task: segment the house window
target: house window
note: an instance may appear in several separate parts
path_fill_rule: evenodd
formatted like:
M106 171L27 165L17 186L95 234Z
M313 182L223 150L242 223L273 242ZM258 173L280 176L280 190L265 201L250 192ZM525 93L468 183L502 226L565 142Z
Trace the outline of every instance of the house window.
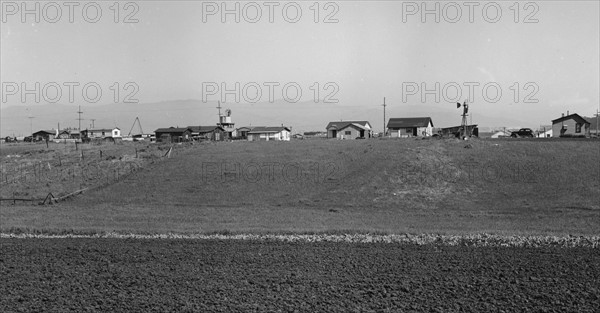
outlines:
M577 133L581 133L581 128L582 124L580 123L576 123L575 132Z
M345 135L351 135L351 131L345 131Z

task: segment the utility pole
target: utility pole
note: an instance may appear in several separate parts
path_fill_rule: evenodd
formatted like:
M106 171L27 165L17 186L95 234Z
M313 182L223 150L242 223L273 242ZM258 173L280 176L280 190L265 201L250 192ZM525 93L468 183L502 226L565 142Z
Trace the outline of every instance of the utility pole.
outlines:
M386 129L385 125L386 119L386 105L387 107L385 100L385 96L382 104L383 108L383 136L386 137Z
M95 119L90 119L92 123L91 128L94 129L95 127L95 122L94 124Z
M216 107L218 110L218 115L221 116L221 108L222 108L220 104L220 101L218 101L218 106Z
M82 121L81 115L83 112L81 110L81 106L79 106L79 110L77 111L78 115L79 127L78 129L80 133L81 131L81 119Z
M596 117L597 122L596 127L596 134L598 137L599 133L599 127L598 123L599 123L600 112L597 108L597 111L595 115Z
M32 143L33 141L33 133L32 120L36 117L31 116L27 118L31 119L30 120L30 128L31 134L30 132L32 139Z

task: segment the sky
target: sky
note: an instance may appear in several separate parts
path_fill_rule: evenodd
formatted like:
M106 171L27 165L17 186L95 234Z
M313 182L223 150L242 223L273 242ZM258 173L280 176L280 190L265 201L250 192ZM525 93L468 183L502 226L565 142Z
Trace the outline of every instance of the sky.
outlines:
M599 64L600 10L599 1L553 1L446 2L442 1L338 1L326 2L304 1L265 2L233 1L120 1L116 7L113 1L73 2L2 1L0 73L2 84L2 124L11 122L11 132L27 132L32 121L25 116L10 116L10 107L24 107L35 117L36 105L80 105L84 108L119 102L125 111L129 100L144 103L190 99L207 100L201 104L213 109L216 100L239 104L283 100L282 110L297 110L301 119L303 102L311 101L340 110L337 115L326 109L320 125L338 119L381 119L384 96L387 117L407 117L416 112L434 112L456 107L456 103L468 100L475 122L478 115L525 121L528 127L546 124L568 111L591 117L599 107L600 81ZM252 124L267 124L258 117Z

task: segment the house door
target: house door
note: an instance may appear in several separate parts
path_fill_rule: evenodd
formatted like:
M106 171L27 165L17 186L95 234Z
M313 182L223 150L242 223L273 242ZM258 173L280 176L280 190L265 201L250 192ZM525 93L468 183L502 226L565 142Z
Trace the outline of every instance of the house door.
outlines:
M413 131L412 130L413 136L417 136L417 128L416 127L412 129Z
M332 132L332 138L336 138L337 136L337 131L335 130L330 131Z
M360 137L364 137L364 130L360 130Z

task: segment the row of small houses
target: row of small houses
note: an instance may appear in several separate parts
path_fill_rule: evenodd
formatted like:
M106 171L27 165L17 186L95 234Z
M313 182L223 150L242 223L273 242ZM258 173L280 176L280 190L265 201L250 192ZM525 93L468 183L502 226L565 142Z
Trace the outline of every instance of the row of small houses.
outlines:
M258 126L252 127L241 127L229 132L220 126L188 126L186 127L178 127L160 128L155 131L156 140L160 142L177 142L195 140L204 140L221 141L229 139L236 139L252 141L289 141L291 138L291 128L283 126L273 127Z
M386 136L391 137L426 137L436 135L447 137L456 136L460 133L462 126L457 126L435 129L431 117L409 117L407 118L390 118L386 126ZM598 120L593 118L586 119L575 113L568 114L552 120L552 125L538 133L538 137L589 137L592 132L597 132L598 128ZM347 139L366 138L373 136L371 124L367 121L341 121L339 122L330 122L327 126L327 138ZM466 125L467 132L474 136L479 136L478 124L471 125ZM500 131L490 135L494 138L506 136L510 136L510 132ZM595 127L591 127L593 122Z
M230 139L238 139L252 141L288 141L292 138L291 133L291 128L282 125L274 127L256 126L241 127L229 132L221 126L195 126L160 128L154 131L157 141L177 142L193 140L205 140L220 141ZM428 117L410 117L406 118L390 118L386 126L387 130L385 135L389 137L426 137L435 135L448 136L454 136L461 131L461 126L457 126L435 129L432 119ZM544 137L589 136L593 128L590 121L575 113L558 118L552 121L552 125L538 135ZM80 131L72 129L59 130L43 130L33 133L32 139L36 141L41 140L97 138L122 138L120 128L113 128L88 129ZM314 132L314 136L319 138L321 133L327 138L347 139L370 138L374 136L371 124L367 121L336 121L327 123L326 134L321 132ZM479 136L478 125L467 125L468 132L474 136ZM499 131L491 134L491 138L510 136L510 132L504 131Z
M160 128L155 131L156 140L163 142L177 142L195 140L209 140L220 141L228 139L236 139L252 141L288 141L292 138L291 133L291 128L283 126L273 127L258 126L252 127L240 127L228 133L222 126L189 126L185 127L178 127ZM433 136L433 123L431 117L418 117L414 118L391 118L387 126L389 136L394 137ZM335 121L327 124L326 129L326 138L349 139L355 139L370 138L374 136L371 124L367 121ZM458 126L453 128L441 129L446 133L450 133L458 130ZM475 124L474 134L477 135L477 130ZM318 137L318 131L313 136Z
M65 139L100 138L121 138L121 130L117 127L110 129L87 129L80 131L76 129L52 130L42 130L32 133L32 140L37 141L50 140Z
M442 128L439 133L434 133L434 125L431 117L410 117L406 118L390 118L386 126L387 130L385 136L396 138L417 137L427 137L435 134L449 136L453 136L460 130L460 126ZM368 121L342 121L338 122L330 122L327 126L327 138L348 139L356 139L369 138L373 136L372 127ZM468 128L471 133L476 136L478 135L477 125L469 125Z

